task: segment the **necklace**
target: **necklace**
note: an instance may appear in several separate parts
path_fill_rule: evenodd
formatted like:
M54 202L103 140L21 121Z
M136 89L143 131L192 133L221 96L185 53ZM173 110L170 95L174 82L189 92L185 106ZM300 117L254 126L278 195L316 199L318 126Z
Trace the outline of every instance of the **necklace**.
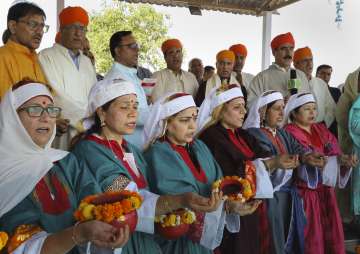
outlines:
M108 146L109 146L112 153L115 159L119 159L123 161L126 161L125 155L123 158L119 158L115 153L111 144L111 143L105 134L103 134L105 138L105 139L107 142ZM123 155L125 154L123 150L121 145L120 144L120 148L122 151Z

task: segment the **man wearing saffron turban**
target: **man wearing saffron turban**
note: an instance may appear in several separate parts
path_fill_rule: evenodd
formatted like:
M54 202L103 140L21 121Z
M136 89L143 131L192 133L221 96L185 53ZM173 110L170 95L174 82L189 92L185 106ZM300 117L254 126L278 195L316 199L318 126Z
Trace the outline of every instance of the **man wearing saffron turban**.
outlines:
M316 77L312 77L313 65L313 55L311 50L308 46L303 48L300 48L295 51L293 59L294 65L295 68L304 72L309 82L310 89L314 96L316 100L317 108L317 121L320 122L324 121L329 129L335 119L335 109L336 105L330 93L326 83L322 80Z
M209 79L206 84L206 88L200 88L196 97L196 104L200 104L213 88L221 86L221 84L230 84L240 86L239 82L236 78L236 74L233 70L235 62L235 55L233 51L229 50L222 50L216 54L216 74ZM246 98L246 91L245 87L241 87L244 95Z
M152 92L151 98L153 102L164 95L171 92L182 92L190 94L195 96L199 85L194 74L181 69L183 59L182 44L178 39L169 39L162 43L161 49L164 55L164 58L166 62L167 68L154 73L152 77L156 79L156 84Z
M59 119L57 123L57 132L58 136L54 142L54 147L67 150L71 139L81 128L80 120L85 116L88 100L88 95L91 88L97 81L95 69L91 61L87 56L83 54L82 49L89 22L89 18L87 13L82 7L69 7L62 10L59 15L60 27L59 42L54 44L51 48L48 48L41 51L39 57L42 67L49 82L54 89L56 94L55 99L55 104L62 108L62 115L63 119Z
M295 41L291 33L285 33L277 36L271 41L271 45L272 53L276 61L265 70L257 74L251 82L249 87L248 94L248 106L259 96L264 92L270 90L275 90L281 92L284 98L288 98L290 94L288 87L289 82L290 78L290 74L292 69L291 66L294 50L295 45ZM304 73L300 70L296 70L296 78L299 84L298 91L301 92L309 92L310 90L309 84L307 79Z
M232 45L229 49L230 50L235 54L235 62L233 71L236 73L236 77L240 85L244 86L247 90L249 86L251 81L254 77L254 75L242 71L245 64L248 52L246 46L242 44L234 44L236 45Z

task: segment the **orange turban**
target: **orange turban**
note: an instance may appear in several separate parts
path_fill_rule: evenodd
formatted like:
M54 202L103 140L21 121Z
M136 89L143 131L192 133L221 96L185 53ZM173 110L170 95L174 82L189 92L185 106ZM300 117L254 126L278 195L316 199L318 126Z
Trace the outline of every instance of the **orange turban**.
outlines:
M168 49L169 51L169 49L174 47L180 49L182 49L182 45L180 41L177 39L169 39L165 41L162 44L161 49L164 54L165 54Z
M60 14L59 15L60 27L62 27L78 22L84 25L85 26L87 26L89 22L89 18L87 13L83 8L79 7L73 7L69 6L62 10Z
M232 62L236 61L235 60L235 53L234 55L233 51L229 50L223 50L219 52L218 52L216 56L216 60L219 61L226 59L230 60Z
M279 35L274 38L273 39L271 42L271 46L272 50L274 50L280 46L280 45L288 43L288 44L292 44L295 48L295 41L291 33L289 31L288 33L282 34Z
M61 33L59 32L57 32L55 37L55 41L56 43L60 43L61 39Z
M235 53L233 54L238 54L244 57L247 57L247 49L245 45L241 44L234 44L236 45L232 45L229 49L230 50L233 52Z
M298 62L304 60L306 58L312 58L312 52L310 48L308 47L303 47L305 48L300 48L295 51L294 53L293 60L294 62Z

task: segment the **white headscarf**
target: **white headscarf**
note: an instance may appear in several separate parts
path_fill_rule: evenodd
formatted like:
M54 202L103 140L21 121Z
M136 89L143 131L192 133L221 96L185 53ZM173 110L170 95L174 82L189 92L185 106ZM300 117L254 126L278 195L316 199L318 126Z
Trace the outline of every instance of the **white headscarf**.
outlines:
M164 127L164 120L173 115L181 111L191 107L196 107L193 97L190 95L184 95L171 100L166 102L167 99L177 93L171 93L166 95L158 100L152 105L150 109L150 113L146 122L145 123L143 133L143 141L146 147L153 141L161 135Z
M134 86L131 82L118 78L120 79L105 79L98 82L92 87L89 93L88 104L87 110L86 117L83 122L83 125L86 130L91 128L94 123L94 116L96 109L102 106L108 102L118 97L125 95L132 94L137 94Z
M316 101L314 97L311 93L299 93L292 95L289 99L287 105L286 103L285 111L284 122L285 124L288 123L290 114L293 110L305 104L310 103L315 103L316 105Z
M279 100L283 100L283 97L281 93L273 90L272 90L265 92L259 97L256 100L252 105L249 111L248 116L244 123L242 128L244 129L251 128L260 128L260 120L261 122L259 109L268 104L275 101ZM271 92L273 93L268 94L266 93Z
M46 174L53 166L53 162L57 161L65 157L69 153L61 150L52 149L51 144L56 134L55 127L50 139L44 148L38 146L32 139L22 124L17 113L17 108L30 99L34 97L42 95L50 97L53 101L53 98L48 89L43 84L35 83L31 83L18 88L14 92L10 89L3 98L0 104L0 194L0 217L20 203L25 197L31 193L35 186Z
M198 126L197 133L199 133L206 125L208 123L211 121L211 115L214 109L220 105L232 100L232 99L240 97L244 97L240 87L235 87L221 92L217 94L217 89L219 88L213 88L209 94L205 99L201 105L199 112L198 119Z

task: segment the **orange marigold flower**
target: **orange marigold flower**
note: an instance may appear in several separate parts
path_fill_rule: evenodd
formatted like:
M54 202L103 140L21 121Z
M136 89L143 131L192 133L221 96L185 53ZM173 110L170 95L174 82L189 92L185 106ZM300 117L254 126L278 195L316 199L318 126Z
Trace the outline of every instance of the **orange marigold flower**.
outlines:
M74 216L76 220L80 221L84 221L94 219L110 223L111 222L116 219L118 219L125 214L129 213L137 209L141 206L142 198L137 192L133 192L125 190L118 192L109 192L97 195L92 195L87 197L82 200L80 204L78 209L74 212Z

